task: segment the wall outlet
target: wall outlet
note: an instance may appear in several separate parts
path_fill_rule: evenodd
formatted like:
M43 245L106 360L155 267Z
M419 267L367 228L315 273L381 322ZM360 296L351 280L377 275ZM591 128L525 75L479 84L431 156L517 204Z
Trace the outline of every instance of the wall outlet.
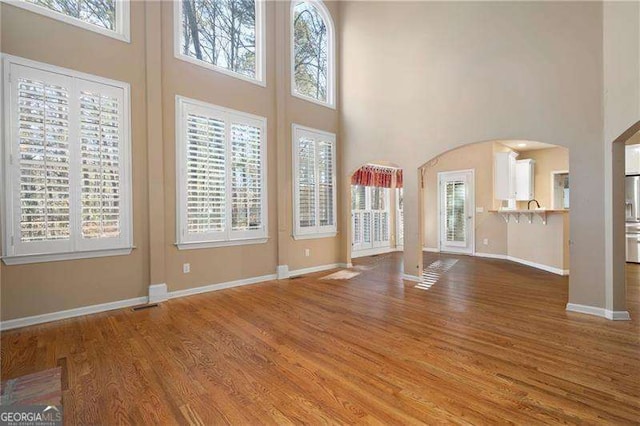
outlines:
M310 255L310 248L309 250L308 248L304 250L305 257L309 257Z
M487 246L488 244L489 246L489 240L488 238L484 238L483 241L483 245Z
M184 263L183 266L183 273L185 274L190 273L190 263Z
M476 213L483 213L484 211L484 207L476 207Z

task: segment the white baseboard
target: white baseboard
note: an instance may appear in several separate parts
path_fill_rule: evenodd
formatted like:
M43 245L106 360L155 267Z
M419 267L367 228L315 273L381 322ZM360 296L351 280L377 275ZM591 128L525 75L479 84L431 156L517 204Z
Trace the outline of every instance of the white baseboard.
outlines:
M363 250L352 251L351 255L352 259L355 258L370 256L389 253L397 251L401 251L396 248L386 247L379 247L375 248Z
M278 265L276 269L276 275L278 280L286 279L290 277L290 275L288 265Z
M241 286L254 284L267 281L274 280L277 278L276 274L271 274L244 279L208 285L169 292L167 297L170 299L220 290L230 288Z
M402 273L402 279L414 282L421 282L421 278L417 276Z
M603 308L585 305L571 303L567 303L566 308L567 311L585 314L597 316L605 318L606 317L605 312L606 310Z
M423 246L422 251L427 252L439 253L441 251L437 248L428 247L424 247Z
M135 298L94 305L16 319L0 322L0 330L6 330L44 323L123 308L150 303L156 303L175 298L191 295L262 282L277 279L275 274L274 274L221 283L182 290L167 292L166 284L157 284L149 286L149 296Z
M619 320L625 321L632 320L628 311L617 311L605 310L605 317L610 320L618 321Z
M165 283L155 284L149 286L148 290L149 294L148 299L149 303L157 303L162 302L167 300L168 296L167 287Z
M558 275L567 276L569 275L569 271L567 268L566 270L526 260L511 256L499 254L486 253L480 252L476 252L475 255L477 257L507 260L518 263L538 269L553 273Z
M506 260L508 256L501 254L486 253L480 252L476 252L475 255L477 257L487 258L496 259Z
M507 256L507 260L508 260L528 266L543 270L549 272L559 275L565 276L569 276L569 269L565 270L558 268L525 260L510 256Z
M629 320L631 319L628 311L612 311L604 308L596 307L585 305L569 303L565 306L567 311L591 315L597 316L611 320Z
M0 330L7 330L49 322L102 312L129 307L148 303L148 296L140 297L123 300L88 306L44 314L14 319L0 322Z
M333 263L331 264L323 265L312 267L289 271L289 277L294 277L327 270L339 268L346 268L348 267L346 263Z

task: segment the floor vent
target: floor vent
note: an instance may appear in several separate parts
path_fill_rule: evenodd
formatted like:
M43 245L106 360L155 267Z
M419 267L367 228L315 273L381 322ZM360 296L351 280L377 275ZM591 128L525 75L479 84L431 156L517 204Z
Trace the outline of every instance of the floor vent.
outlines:
M141 305L133 307L132 309L133 311L137 311L151 308L158 307L158 305L157 303L153 303L151 304Z
M455 265L459 261L456 259L440 259L431 263L428 267L424 269L422 276L421 282L416 285L415 288L426 290L430 289L445 273Z

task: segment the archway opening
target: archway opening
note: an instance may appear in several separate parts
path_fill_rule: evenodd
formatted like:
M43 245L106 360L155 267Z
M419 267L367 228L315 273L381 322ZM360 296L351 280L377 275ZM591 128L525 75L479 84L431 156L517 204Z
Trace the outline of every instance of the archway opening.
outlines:
M562 276L568 276L570 267L569 232L570 188L569 149L560 146L530 140L495 140L465 145L435 157L420 168L421 184L421 210L424 274L429 274L430 265L439 259L442 252L448 255L464 255L507 260Z
M615 141L612 147L613 157L612 178L613 226L611 258L612 276L607 289L607 315L610 319L621 320L630 319L631 315L637 314L640 306L640 123L637 123Z
M402 169L387 162L370 162L363 165L352 173L350 183L350 242L349 247L351 259L382 255L393 252L402 252L404 241L403 176Z

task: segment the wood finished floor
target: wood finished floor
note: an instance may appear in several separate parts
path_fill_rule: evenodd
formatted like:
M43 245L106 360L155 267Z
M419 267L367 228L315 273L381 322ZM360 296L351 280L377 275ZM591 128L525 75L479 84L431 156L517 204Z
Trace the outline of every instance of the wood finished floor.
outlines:
M512 422L527 425L543 423L638 424L640 417L640 267L629 265L628 294L632 322L616 322L565 312L568 279L501 260L458 257L459 261L429 290L421 290L399 279L400 255L395 254L357 260L356 264L373 266L349 281L320 280L327 272L171 300L154 309L135 311L128 309L51 323L2 333L2 379L7 379L60 365L66 370L63 395L65 424L164 424L363 423L406 424L447 422L481 424ZM425 257L425 266L439 257L431 253Z

